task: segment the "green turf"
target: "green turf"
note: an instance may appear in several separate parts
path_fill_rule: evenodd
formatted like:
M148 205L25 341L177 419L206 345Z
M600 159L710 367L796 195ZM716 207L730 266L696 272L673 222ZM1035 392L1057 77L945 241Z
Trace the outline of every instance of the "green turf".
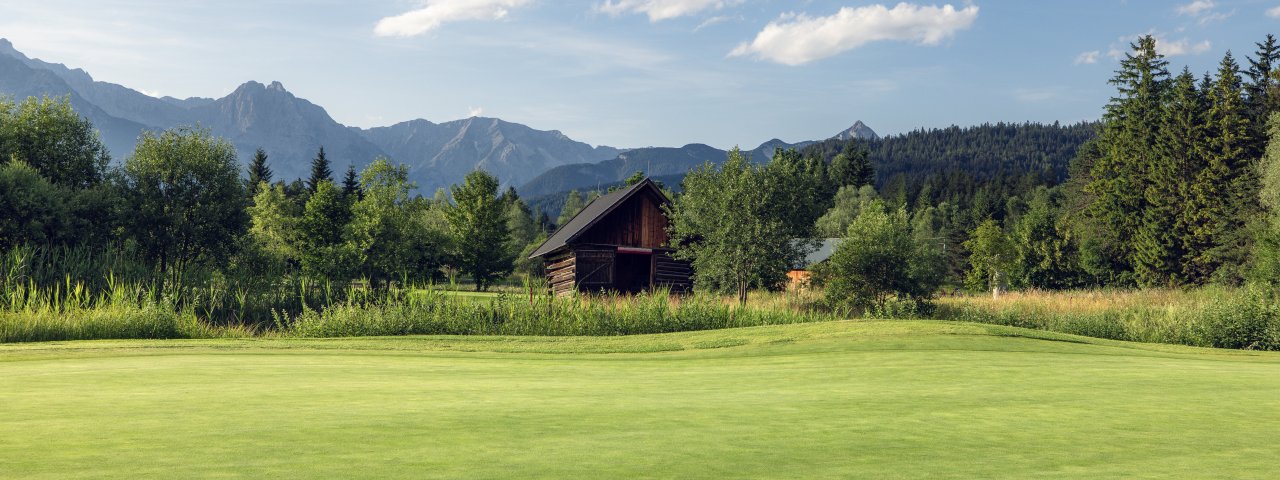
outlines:
M1256 478L1276 476L1280 448L1280 355L1111 342L994 326L928 322L837 322L675 334L603 338L419 337L318 340L268 339L177 341L104 341L0 346L0 477L13 478L317 478L562 478L567 477L782 478L1039 478Z

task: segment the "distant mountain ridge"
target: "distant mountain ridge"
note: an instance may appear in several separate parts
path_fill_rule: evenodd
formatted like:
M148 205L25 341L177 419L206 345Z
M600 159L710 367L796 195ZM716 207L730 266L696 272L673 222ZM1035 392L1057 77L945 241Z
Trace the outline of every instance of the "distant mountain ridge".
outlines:
M703 144L692 144L677 148L659 147L638 148L622 153L616 158L596 163L583 163L560 166L547 170L518 188L520 195L531 198L558 194L575 189L585 190L616 184L637 171L643 172L652 177L662 177L677 180L690 170L706 163L718 164L726 159L728 152ZM791 144L777 138L766 141L753 149L744 152L753 162L763 163L771 159L777 149L801 149L819 141L804 141ZM842 131L830 139L846 139L857 138L867 140L879 139L878 135L861 121L857 121L848 129Z
M414 170L431 172L432 178L420 180L421 186L432 189L449 185L477 168L493 173L503 184L516 186L530 180L536 174L564 164L590 162L615 157L624 150L606 146L595 147L572 139L555 130L543 131L495 118L472 117L438 124L421 119L365 130L363 134L398 161L408 164Z
M20 100L29 96L70 96L73 108L93 123L117 162L129 155L143 130L159 130L181 125L200 125L233 143L242 162L247 162L256 148L266 149L277 180L290 180L308 175L310 161L322 145L336 173L353 164L359 169L378 156L387 156L410 167L410 176L428 196L434 188L457 183L470 171L483 167L507 185L520 185L544 170L569 163L597 162L615 157L624 150L605 146L595 147L569 138L558 131L543 131L498 119L474 118L436 124L422 119L367 130L341 125L321 107L288 92L279 81L265 85L251 80L223 98L155 98L120 85L98 81L83 70L27 57L0 37L0 94L11 95Z

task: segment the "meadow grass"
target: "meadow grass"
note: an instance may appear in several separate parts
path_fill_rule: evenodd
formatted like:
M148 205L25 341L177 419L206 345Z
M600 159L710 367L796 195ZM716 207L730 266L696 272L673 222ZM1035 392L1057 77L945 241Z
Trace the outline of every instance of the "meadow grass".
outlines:
M1036 291L1008 293L997 299L987 296L945 297L937 299L932 318L998 324L1069 333L1108 339L1214 347L1265 350L1280 350L1280 299L1274 291L1258 288L1204 287L1186 290L1170 289L1123 290L1114 289L1055 292Z
M618 337L446 336L319 339L279 338L70 342L0 345L0 401L5 421L0 422L0 476L15 478L261 477L280 478L726 478L1263 478L1274 474L1274 455L1280 444L1280 354L1119 342L1002 326L930 321L846 321Z

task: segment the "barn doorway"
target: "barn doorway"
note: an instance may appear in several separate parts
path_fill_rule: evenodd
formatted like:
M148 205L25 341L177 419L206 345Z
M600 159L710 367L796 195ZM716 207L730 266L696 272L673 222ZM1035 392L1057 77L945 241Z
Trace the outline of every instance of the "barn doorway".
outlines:
M651 249L625 248L618 248L615 264L615 286L620 292L633 294L649 290L651 285L653 262L653 254Z

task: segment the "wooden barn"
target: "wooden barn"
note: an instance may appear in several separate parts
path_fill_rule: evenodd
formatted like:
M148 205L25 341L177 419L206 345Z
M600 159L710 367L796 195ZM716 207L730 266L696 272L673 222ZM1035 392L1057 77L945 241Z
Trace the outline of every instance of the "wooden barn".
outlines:
M691 269L689 263L671 258L667 233L668 220L661 207L671 200L648 178L634 185L611 192L596 199L560 228L528 257L544 259L550 285L555 294L562 295L575 291L589 292L610 291L626 293L637 293L659 287L669 287L672 292L684 292L691 288Z

